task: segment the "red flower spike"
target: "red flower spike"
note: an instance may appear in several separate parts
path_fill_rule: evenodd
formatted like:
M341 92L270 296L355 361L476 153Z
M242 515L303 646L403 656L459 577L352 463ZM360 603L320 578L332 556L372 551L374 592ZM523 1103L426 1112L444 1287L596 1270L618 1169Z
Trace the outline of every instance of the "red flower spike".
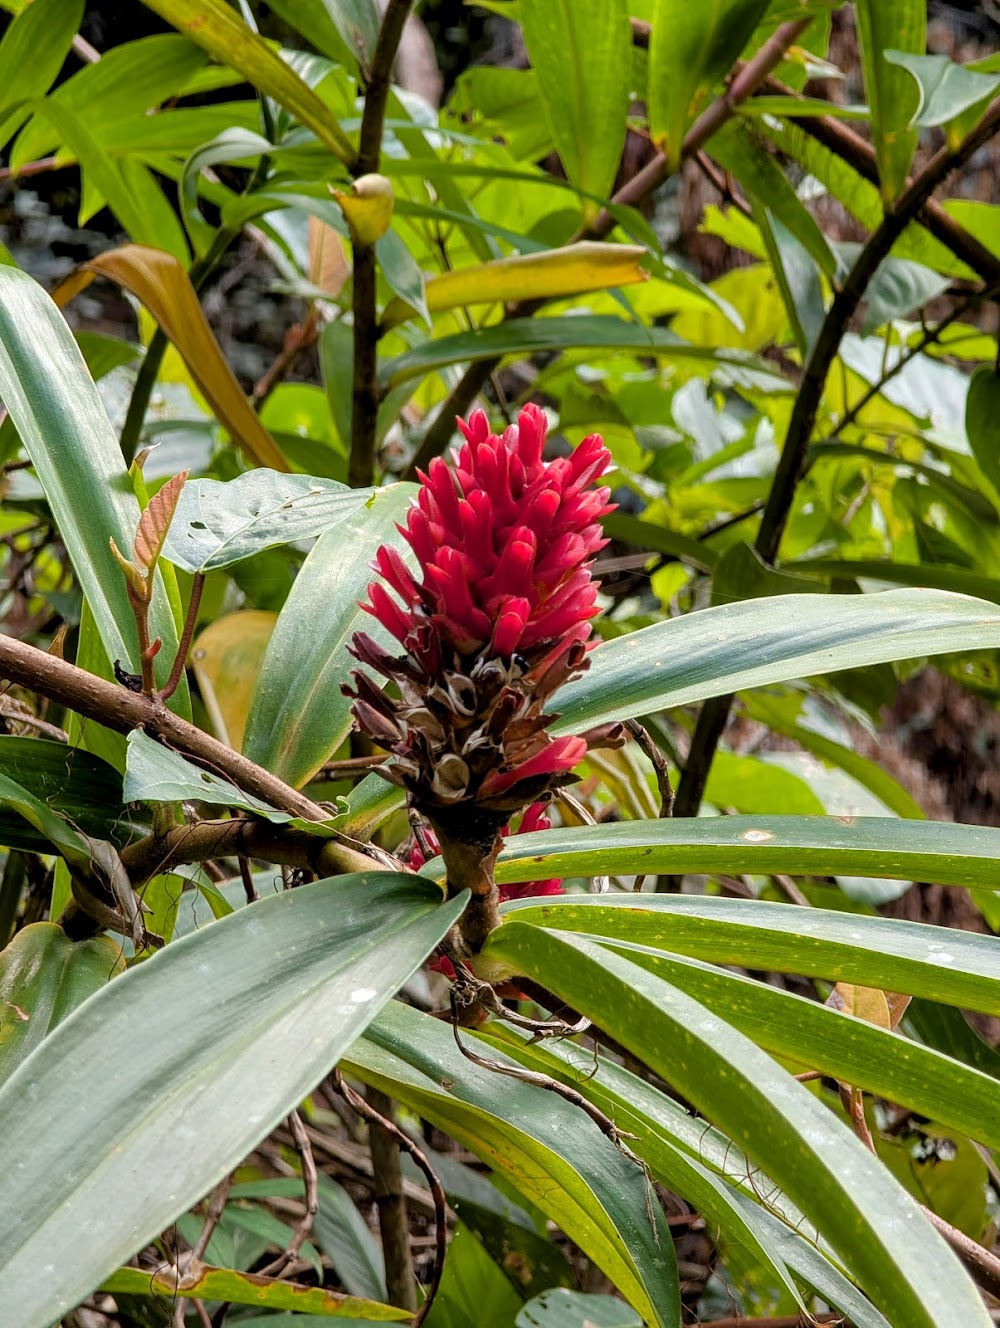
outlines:
M416 571L412 573L399 553L382 547L372 565L379 578L370 585L365 607L402 646L403 654L394 658L362 633L355 636L352 649L360 662L397 685L399 696L385 694L356 672L351 695L357 724L394 755L383 774L406 789L438 833L446 858L453 843L494 853L509 816L572 778L570 773L592 745L617 745L625 739L619 726L604 726L580 737L553 738L547 731L555 716L544 708L557 689L585 669L598 588L591 575L590 561L605 543L599 519L612 509L607 487L588 487L607 470L611 457L598 434L584 439L570 456L543 461L547 423L542 409L530 404L502 435L493 434L482 411L458 424L464 439L450 466L440 457L431 462L401 531L415 557Z

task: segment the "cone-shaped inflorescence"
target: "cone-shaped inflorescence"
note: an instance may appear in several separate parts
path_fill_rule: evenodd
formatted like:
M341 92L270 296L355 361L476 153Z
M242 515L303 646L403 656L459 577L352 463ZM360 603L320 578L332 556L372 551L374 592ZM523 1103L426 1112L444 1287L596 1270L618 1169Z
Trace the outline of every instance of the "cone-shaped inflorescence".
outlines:
M574 736L552 737L547 730L556 716L545 709L558 687L585 669L598 588L590 573L590 559L605 543L598 520L609 510L607 488L593 486L611 459L599 435L586 437L569 456L543 461L546 421L541 408L528 406L502 435L492 434L482 411L460 425L466 440L451 465L435 458L401 529L415 556L418 570L413 575L397 550L382 546L372 567L381 578L371 584L366 608L400 644L403 653L392 655L365 633L355 634L352 651L360 662L397 686L399 696L383 692L367 672L354 672L354 714L359 728L395 756L382 773L407 789L415 806L432 824L441 842L451 886L476 888L474 863L487 864L488 883L501 829L513 814L566 782L590 746L615 744L623 739L617 724Z

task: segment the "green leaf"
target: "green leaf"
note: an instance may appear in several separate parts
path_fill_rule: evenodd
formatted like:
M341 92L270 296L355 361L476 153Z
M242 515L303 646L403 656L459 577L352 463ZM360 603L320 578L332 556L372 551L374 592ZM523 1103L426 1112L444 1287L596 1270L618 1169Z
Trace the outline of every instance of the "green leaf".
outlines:
M244 754L296 787L306 782L347 736L351 726L350 701L339 692L356 664L348 649L355 630L363 629L378 638L381 630L375 620L358 607L372 576L368 563L382 543L403 544L396 528L416 490L414 485L398 484L378 490L367 506L318 540L298 575L270 639L250 707L244 737Z
M1000 614L994 605L967 597L926 590L898 590L870 596L788 595L714 607L669 620L598 645L591 654L588 672L559 690L552 706L561 714L552 731L565 734L613 719L623 719L753 687L882 662L1000 646Z
M543 1089L510 1079L472 1064L457 1051L450 1028L398 1003L391 1004L352 1049L346 1061L353 1074L387 1092L477 1154L551 1218L596 1263L651 1326L680 1325L672 1241L656 1203L649 1212L643 1173L571 1104ZM494 1059L510 1062L503 1053L490 1051Z
M0 773L20 786L49 809L92 837L126 842L131 837L135 817L123 808L121 775L110 764L87 752L53 741L4 735L0 737ZM36 852L50 841L18 815L0 814L0 844Z
M331 1320L349 1318L352 1322L397 1322L410 1318L407 1312L388 1305L294 1282L205 1265L197 1261L179 1283L167 1273L129 1267L120 1269L102 1282L101 1290L115 1294L152 1298L170 1307L179 1294L207 1300L270 1308L274 1310L297 1310L311 1317L300 1321L296 1316L295 1322L327 1322Z
M0 46L0 143L5 144L30 112L26 103L45 94L60 71L83 17L84 7L83 0L35 0L8 25Z
M644 894L557 899L513 901L502 908L505 915L516 913L535 925L586 932L724 964L848 981L917 996L931 989L937 1002L1000 1014L1000 980L997 975L995 938L895 920L763 902L706 897ZM517 865L510 878L524 879L524 864ZM499 881L507 879L506 872L498 872Z
M686 0L655 0L652 6L647 99L652 142L665 155L671 173L679 166L685 133L708 103L714 88L728 72L768 8L769 0L705 0L695 5Z
M321 1171L318 1177L318 1207L313 1226L314 1238L331 1262L341 1284L350 1294L380 1300L386 1300L384 1260L381 1247L353 1201L341 1185Z
M895 1321L928 1328L949 1328L959 1316L970 1325L990 1322L977 1291L954 1255L870 1152L820 1102L742 1034L673 985L651 975L596 942L567 933L549 932L510 921L492 935L483 954L503 961L536 980L596 1022L720 1127L766 1171L817 1226L871 1298Z
M866 97L871 108L872 134L883 201L888 208L904 189L918 140L917 130L910 128L918 101L918 91L910 74L897 63L891 63L886 54L887 49L920 55L925 53L927 8L925 0L895 0L888 6L881 0L856 0L855 20L864 76Z
M887 49L883 54L886 60L907 70L917 82L919 93L917 108L911 121L912 126L927 128L945 125L948 146L957 147L965 132L972 128L979 112L1000 88L1000 77L994 74L979 73L958 64L945 55L927 55Z
M631 41L626 0L519 0L518 10L528 54L536 77L545 117L568 178L578 189L599 197L609 197L619 165L626 134L630 87L627 74L631 60ZM584 202L584 216L592 220L598 209L590 200Z
M52 811L48 804L35 797L14 781L0 774L0 805L15 811L32 825L62 856L75 865L82 867L88 863L90 855L87 842L63 817Z
M271 143L260 134L246 128L229 126L209 141L201 142L185 163L180 182L179 192L182 217L195 252L201 256L207 253L217 232L215 228L204 218L200 208L198 192L201 172L215 165L234 162L254 163L271 150Z
M514 1328L578 1328L581 1323L596 1328L642 1328L641 1321L633 1310L612 1296L588 1294L557 1288L545 1292L525 1305L516 1318Z
M510 1328L514 1316L524 1303L522 1298L470 1229L459 1221L455 1226L446 1255L443 1277L433 1307L426 1321L428 1328L464 1328L474 1322L478 1328Z
M805 998L695 960L681 958L620 941L609 943L629 960L684 990L768 1051L800 1070L816 1070L874 1093L995 1148L1000 1140L1000 1123L991 1107L997 1092L996 1079L867 1021Z
M131 546L141 513L122 460L120 449L97 390L68 327L51 299L31 277L13 267L0 267L0 392L39 478L110 660L120 659L127 667L138 667L138 639L122 573L109 548L109 536L124 550ZM164 642L155 662L158 686L165 685L177 648L178 634L159 570L150 617L151 634ZM184 680L169 704L181 714L190 713L187 686Z
M263 899L171 944L97 993L45 1039L0 1090L0 1113L7 1124L0 1145L0 1205L20 1218L0 1231L0 1322L47 1328L225 1175L312 1089L461 914L467 895L443 904L439 892L413 876L374 873L340 877ZM142 1048L141 1056L121 1053L128 1045Z
M1000 376L992 365L980 365L972 375L966 402L965 427L972 452L983 473L995 488L1000 487Z
M248 794L224 778L195 766L176 751L157 742L138 727L130 732L127 739L127 760L124 781L124 795L127 802L163 802L202 801L210 804L223 805L256 813L275 821L287 821L292 819L288 813L281 812L262 800Z
M190 573L203 573L228 567L268 548L320 536L372 501L374 489L351 489L337 481L258 468L227 482L205 479L189 481L182 492L163 550L164 557Z
M715 349L687 344L668 329L642 326L606 314L556 318L511 319L497 325L443 337L427 342L382 363L379 376L386 390L450 365L509 355L521 355L577 349L623 351L639 356L663 357L678 364L717 365L720 372L761 375L775 393L792 389L757 356L735 349Z
M322 144L342 163L349 164L355 159L355 150L334 116L321 99L297 73L222 0L143 0L148 7L165 19L222 64L239 71L254 88L271 97L317 135Z
M881 559L802 559L784 564L791 570L802 573L815 573L826 577L852 580L857 579L945 590L1000 604L1000 580L978 574L962 567L931 563L904 563Z
M124 969L124 958L119 941L105 935L84 941L72 941L57 923L41 922L24 926L0 955L0 1084L4 1083L16 1066L75 1008Z

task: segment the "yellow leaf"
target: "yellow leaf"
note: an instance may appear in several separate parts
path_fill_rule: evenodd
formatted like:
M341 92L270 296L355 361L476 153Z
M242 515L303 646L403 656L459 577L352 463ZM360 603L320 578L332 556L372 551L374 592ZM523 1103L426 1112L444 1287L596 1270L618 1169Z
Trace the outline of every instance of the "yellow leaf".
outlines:
M218 737L236 750L241 750L247 714L265 650L273 630L276 617L274 613L257 610L245 610L223 615L200 634L191 652L190 660L198 682L199 690Z
M184 360L193 379L234 441L254 463L287 473L290 468L243 393L218 344L183 265L171 254L146 246L129 244L97 256L69 275L53 293L53 299L61 308L98 275L108 278L128 290L148 309Z
M639 265L646 252L643 247L586 241L558 249L503 259L442 274L428 280L426 286L427 309L430 313L477 304L562 297L642 282L648 279L648 273ZM390 302L383 315L383 326L388 329L414 315L411 306L397 298Z
M331 226L314 216L310 216L308 222L309 278L313 285L331 297L339 296L351 272L351 266L345 252L344 242L340 234Z
M842 982L838 982L825 1003L835 1009L843 1011L887 1030L893 1026L887 996L884 991Z
M349 225L352 237L356 243L371 246L388 231L394 208L394 195L391 183L386 177L376 174L360 176L348 189L331 188L331 193L340 206Z

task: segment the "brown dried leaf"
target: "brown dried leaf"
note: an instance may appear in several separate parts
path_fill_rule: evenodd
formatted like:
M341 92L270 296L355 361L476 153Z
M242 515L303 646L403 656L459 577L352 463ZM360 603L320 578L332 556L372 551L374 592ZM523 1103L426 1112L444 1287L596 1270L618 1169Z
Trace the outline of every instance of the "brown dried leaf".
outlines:
M847 1013L888 1030L893 1026L890 1015L890 1008L886 993L880 990L843 982L838 982L825 1003L829 1006Z
M308 225L309 279L312 285L334 298L339 296L351 273L351 266L346 254L343 239L335 229L315 216L310 216Z
M133 555L135 562L147 578L155 568L173 517L180 495L189 473L185 470L169 480L150 500L141 517L135 537Z

